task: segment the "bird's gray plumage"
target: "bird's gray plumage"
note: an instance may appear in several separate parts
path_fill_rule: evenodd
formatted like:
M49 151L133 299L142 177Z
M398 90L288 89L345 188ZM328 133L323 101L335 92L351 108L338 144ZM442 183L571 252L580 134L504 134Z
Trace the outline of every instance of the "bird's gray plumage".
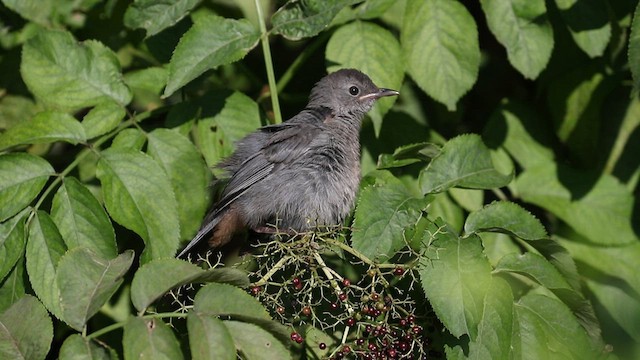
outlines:
M380 96L398 95L396 91L378 88L365 74L353 69L343 69L324 77L312 89L308 105L298 114L281 124L265 126L236 143L236 151L218 166L229 174L230 178L219 200L205 219L202 227L196 236L178 256L181 256L212 232L215 239L217 227L222 227L225 220L253 229L276 223L279 229L301 231L313 228L340 224L351 210L358 188L360 176L360 153L359 134L362 118ZM214 241L215 245L223 245L226 240Z

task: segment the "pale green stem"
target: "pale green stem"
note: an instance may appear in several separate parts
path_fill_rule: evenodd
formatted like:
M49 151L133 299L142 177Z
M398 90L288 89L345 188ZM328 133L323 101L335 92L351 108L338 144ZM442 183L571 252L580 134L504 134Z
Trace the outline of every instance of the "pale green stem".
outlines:
M274 116L273 122L277 124L282 122L282 116L280 110L278 96L278 91L275 78L269 42L269 35L266 29L266 26L260 3L260 0L255 0L255 4L258 17L261 35L261 41L268 80L272 104L272 108Z

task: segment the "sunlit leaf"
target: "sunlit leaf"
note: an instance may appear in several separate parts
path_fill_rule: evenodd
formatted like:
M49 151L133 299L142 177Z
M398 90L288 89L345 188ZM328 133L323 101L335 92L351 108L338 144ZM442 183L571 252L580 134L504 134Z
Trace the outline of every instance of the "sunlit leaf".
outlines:
M469 234L486 231L504 232L521 238L527 240L536 240L545 238L548 236L545 229L537 218L517 204L510 202L502 201L500 202L495 202L469 215L465 223L465 232Z
M124 25L130 28L144 28L147 32L147 36L155 35L164 29L175 24L200 2L200 0L180 0L176 1L168 0L135 0L127 9L124 16Z
M9 129L0 136L0 149L4 149L13 146L23 144L28 144L51 143L57 141L65 141L74 144L86 141L86 136L83 128L80 123L69 114L51 111L47 111L36 114L33 118L19 123Z
M343 8L356 2L353 0L316 0L304 1L290 0L272 16L271 21L273 27L272 31L285 37L291 40L297 40L316 35L329 25L331 21L338 13Z
M124 359L139 359L180 360L184 358L180 345L170 327L159 319L144 319L140 317L131 317L124 327L123 343L124 355Z

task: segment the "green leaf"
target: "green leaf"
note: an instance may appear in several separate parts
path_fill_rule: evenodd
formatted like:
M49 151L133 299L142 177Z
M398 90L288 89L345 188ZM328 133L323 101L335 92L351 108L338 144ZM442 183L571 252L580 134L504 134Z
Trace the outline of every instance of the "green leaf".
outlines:
M117 359L117 357L113 357L106 349L95 342L84 337L79 334L73 334L66 338L60 349L59 360L81 360L85 359L94 360L104 360Z
M0 282L5 278L23 255L25 248L26 241L25 224L25 219L27 215L27 211L26 210L21 213L0 224Z
M148 134L148 154L156 160L167 173L177 200L181 237L182 239L191 238L199 228L203 217L209 205L209 196L208 185L210 181L209 172L204 161L195 146L185 137L176 131L165 129L156 129Z
M259 319L271 320L269 315L260 302L241 289L232 285L216 283L212 283L205 286L198 291L194 300L194 311L204 314L238 316L251 317Z
M445 143L440 152L419 175L420 187L424 194L442 192L452 187L459 187L477 189L490 189L507 185L513 176L500 174L494 167L489 150L482 142L480 136L473 134L459 135Z
M604 53L611 36L611 28L607 8L604 1L600 0L554 0L560 11L561 15L577 45L588 55L592 58L600 56Z
M533 294L528 294L514 304L514 332L512 338L512 356L516 358L547 359L555 358L578 359L590 359L597 358L597 353L593 351L586 332L578 323L576 319L566 306L559 301L543 295Z
M258 106L251 98L240 92L218 92L209 94L195 102L177 105L169 115L171 122L185 122L194 119L198 119L194 135L197 144L205 159L207 166L211 167L215 165L222 159L230 155L234 149L234 143L261 126L261 118Z
M451 200L447 192L433 195L433 200L429 205L427 213L427 219L433 221L439 218L445 219L448 226L457 233L461 232L463 227L465 214L461 207Z
M482 246L479 238L474 235L464 238L460 238L438 223L431 223L425 233L432 237L433 246L428 247L425 255L420 258L419 269L420 281L425 294L428 298L437 316L452 334L457 337L467 334L474 340L479 334L478 325L482 322L484 317L494 315L484 313L484 306L485 298L492 286L491 267L483 252Z
M40 302L35 298L29 295L25 296L0 315L0 358L5 359L45 359L49 351L53 337L53 326L47 312Z
M56 224L65 243L69 249L83 247L91 249L97 254L107 259L114 258L117 254L114 229L104 208L89 190L74 177L66 177L53 199L51 210L51 216Z
M27 280L25 275L24 258L21 257L2 282L0 282L0 313L3 312L26 294Z
M83 128L80 123L69 114L52 111L47 111L36 114L33 118L19 123L7 130L4 134L0 135L0 149L5 149L15 145L26 144L53 143L51 142L64 141L74 144L86 141L86 136Z
M636 7L633 17L628 43L628 63L633 79L633 89L636 94L640 89L640 2Z
M187 325L191 354L194 359L233 360L237 358L233 339L229 331L223 322L214 315L204 314L192 311L190 311L187 317Z
M484 130L483 139L490 148L502 147L525 169L541 163L547 163L555 160L552 146L555 136L546 123L526 104L505 99L492 115Z
M426 208L428 201L424 198L416 198L400 180L393 178L389 182L383 185L374 184L361 190L356 208L353 226L352 241L353 248L372 260L383 262L388 260L399 250L408 245L405 239L405 231L415 225L422 215L422 210Z
M50 17L54 8L54 1L50 0L2 0L2 3L8 8L17 13L23 18L34 22L41 25L50 26Z
M0 100L0 129L7 129L34 116L37 112L41 110L39 106L31 99L26 97L8 94L5 94Z
M104 199L107 210L113 219L127 228L135 232L144 240L146 247L141 257L143 263L153 259L165 257L172 257L177 249L179 241L179 227L176 201L169 181L166 174L160 166L148 156L139 152L114 149L110 149L103 152L97 170L97 175L103 186Z
M170 327L159 319L145 319L138 317L133 317L124 325L123 346L125 359L136 359L179 360L183 359L184 357L180 349L180 345Z
M271 18L272 30L274 33L279 34L290 40L298 40L304 38L315 36L328 26L336 15L345 7L357 2L353 0L316 0L304 1L290 0L282 7L275 12Z
M46 160L36 156L24 153L7 154L0 155L0 201L3 205L0 208L0 221L4 221L9 218L15 215L31 203L31 202L39 193L47 182L48 178L54 174L54 170Z
M474 19L460 2L445 0L407 0L401 36L401 43L407 66L408 73L416 82L421 89L434 99L446 105L450 111L455 110L457 101L470 89L476 81L480 63L480 53L478 41L478 33Z
M341 68L356 68L365 73L372 79L377 86L385 88L400 89L403 80L404 72L401 48L399 43L391 32L373 23L359 21L355 21L338 29L331 37L326 47L325 56L328 67L328 72L333 72ZM396 97L389 97L378 100L369 114L374 122L376 134L379 134L382 123L382 118L388 111L396 100Z
M147 138L145 133L141 129L137 128L127 128L118 132L118 134L113 140L111 145L111 149L115 149L126 150L130 151L133 150L141 151L146 142Z
M124 108L118 104L113 102L106 102L98 105L89 111L83 118L82 125L87 139L91 139L105 134L115 129L119 125L126 114L126 112Z
M121 105L127 105L131 99L131 92L122 80L119 63L114 53L104 45L94 40L88 40L78 44L69 32L54 30L43 30L27 42L23 47L21 69L22 76L29 89L40 101L47 106L70 111L96 105L106 100L114 101Z
M455 188L449 188L448 193L454 201L458 204L465 210L471 212L480 210L483 206L484 202L484 191L480 190L471 189Z
M332 349L336 348L336 340L328 334L312 326L306 327L304 337L306 354L308 359L323 359L328 358L331 353ZM319 343L323 343L327 346L324 350L319 348Z
M489 28L499 42L506 48L509 61L514 67L528 79L535 79L548 64L554 44L553 31L547 17L547 10L544 0L482 0L481 4L486 17Z
M179 0L175 1L141 0L135 0L127 9L124 15L124 25L132 29L143 28L147 31L147 37L154 35L167 28L175 24L188 14L201 0Z
M154 94L159 94L166 84L168 73L167 69L163 67L151 67L143 69L129 72L124 75L124 80L129 87L133 89L140 89L148 91Z
M57 285L56 280L56 275L59 262L62 257L67 250L62 238L57 229L55 224L46 212L42 211L38 211L29 224L28 240L26 250L26 266L30 284L35 293L48 310L59 319L63 319L60 301L60 290Z
M73 328L77 330L82 331L88 319L97 313L116 291L123 281L123 277L133 262L134 252L129 249L112 260L106 259L85 248L76 248L68 251L59 261L56 277L58 287L60 291L60 302L63 312L63 320Z
M242 354L244 359L250 360L277 359L291 359L291 355L280 341L268 332L261 328L253 324L234 321L223 321L232 337L238 352Z
M503 279L493 277L483 303L482 317L478 325L478 336L469 343L469 359L510 359L510 348L512 340L513 304L513 300L512 289Z
M504 201L498 201L486 206L482 209L474 212L469 215L465 223L465 233L470 234L486 231L501 232L509 234L527 240L534 240L543 239L548 237L547 232L539 220L526 210L515 203Z
M173 53L169 66L169 78L163 95L167 97L186 84L210 69L236 61L244 57L257 43L261 33L246 19L237 20L211 15L201 17L180 40Z
M570 225L576 231L594 243L606 245L618 245L634 243L638 241L631 222L633 210L633 196L618 180L611 176L606 174L599 176L563 166L550 163L529 169L522 173L516 181L517 194L525 201L547 209ZM615 228L615 236L610 232Z

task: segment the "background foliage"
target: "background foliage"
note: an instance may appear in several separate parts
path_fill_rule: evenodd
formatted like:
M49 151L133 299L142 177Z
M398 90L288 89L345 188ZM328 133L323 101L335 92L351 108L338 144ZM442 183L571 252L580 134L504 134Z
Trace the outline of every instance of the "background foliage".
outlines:
M278 358L327 356L312 341L313 328L295 328L306 333L305 350L282 336L282 329L260 303L244 290L250 282L243 271L225 266L207 270L172 257L198 228L211 199L207 186L213 177L210 167L233 151L233 142L260 126L288 118L302 109L311 86L326 73L342 67L359 68L381 86L400 90L400 98L380 100L364 124L361 137L363 182L346 247L374 270L396 263L419 283L419 293L428 301L418 302L419 324L436 328L426 346L430 357L469 358L640 358L640 307L638 185L640 162L640 6L633 0L482 0L474 2L448 0L202 1L0 0L0 352L0 358L212 358ZM190 305L162 313L156 305L170 289L189 283L205 283ZM313 336L336 340L346 330L345 326ZM332 265L338 273L346 269L344 261ZM410 259L397 255L410 248ZM383 316L370 322L394 320Z

